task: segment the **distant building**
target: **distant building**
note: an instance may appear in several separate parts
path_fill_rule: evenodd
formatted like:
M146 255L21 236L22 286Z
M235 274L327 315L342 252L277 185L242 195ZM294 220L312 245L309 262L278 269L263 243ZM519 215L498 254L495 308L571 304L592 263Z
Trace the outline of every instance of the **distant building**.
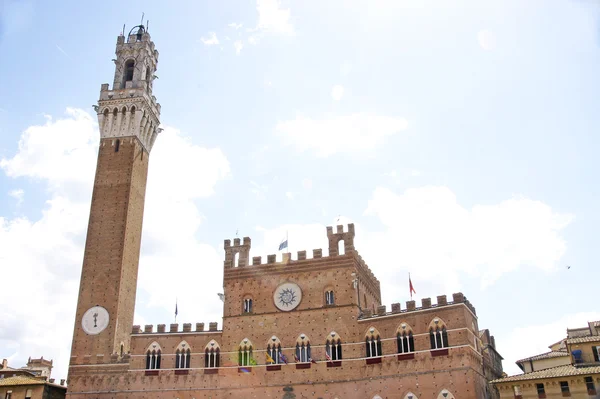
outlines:
M0 399L63 399L66 395L66 389L65 380L61 380L59 384L55 384L55 380L50 378L52 366L52 360L46 360L42 358L38 359L29 359L26 367L18 368L13 368L8 366L7 359L3 359L0 369Z
M501 399L508 398L526 399L533 398L557 398L562 397L585 398L600 398L597 389L600 383L600 362L599 358L600 344L600 321L589 322L588 326L574 329L567 329L567 336L560 341L549 346L551 351L544 353L518 360L517 364L524 372L523 374L497 379L491 382L499 389Z

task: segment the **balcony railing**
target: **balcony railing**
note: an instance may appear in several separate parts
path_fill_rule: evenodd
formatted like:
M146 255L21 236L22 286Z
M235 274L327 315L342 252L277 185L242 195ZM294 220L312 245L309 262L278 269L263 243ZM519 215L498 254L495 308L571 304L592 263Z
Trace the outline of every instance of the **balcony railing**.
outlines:
M596 365L600 364L600 362L595 359L593 355L594 354L582 354L577 357L573 356L572 355L572 360L573 364L577 367L585 367L591 365Z

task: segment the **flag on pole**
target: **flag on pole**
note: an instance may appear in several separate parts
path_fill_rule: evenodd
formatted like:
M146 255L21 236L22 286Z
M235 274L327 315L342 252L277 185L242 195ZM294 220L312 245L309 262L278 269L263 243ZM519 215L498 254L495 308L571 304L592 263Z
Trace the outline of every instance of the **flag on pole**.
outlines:
M311 358L309 358L309 361L312 363L317 364L317 361Z
M275 360L270 356L268 352L265 352L266 362L270 364L271 364L275 363Z
M286 239L280 243L279 247L279 251L284 250L282 249L287 249L288 247L288 240L286 236Z
M298 357L294 354L294 359L297 364L299 361Z
M412 301L412 297L413 293L416 294L416 290L415 292L410 276L410 272L409 275L409 287L411 299Z
M328 352L326 350L325 354L325 358L326 356L327 361L331 361L332 360Z
M176 299L175 314L175 322L178 314L178 312L177 299Z
M286 364L288 364L288 361L286 356L281 352L279 352L279 357L280 361Z

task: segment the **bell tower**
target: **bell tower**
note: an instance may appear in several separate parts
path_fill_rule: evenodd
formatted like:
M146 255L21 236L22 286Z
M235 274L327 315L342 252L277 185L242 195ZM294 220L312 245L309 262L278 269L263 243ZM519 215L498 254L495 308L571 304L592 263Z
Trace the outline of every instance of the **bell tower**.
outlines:
M114 81L111 89L108 84L101 84L100 98L95 109L98 115L100 140L97 163L81 277L72 345L70 365L109 363L121 358L130 351L130 336L133 322L149 155L159 131L160 107L152 93L158 59L158 53L145 26L140 25L133 28L127 36L121 35L117 38ZM69 376L76 370L70 368Z

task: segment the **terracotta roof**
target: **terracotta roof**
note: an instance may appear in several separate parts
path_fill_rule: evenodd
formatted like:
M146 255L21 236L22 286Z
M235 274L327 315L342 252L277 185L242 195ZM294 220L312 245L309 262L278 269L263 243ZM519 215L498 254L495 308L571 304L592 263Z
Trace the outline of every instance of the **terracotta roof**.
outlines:
M576 367L572 365L564 365L551 368L532 372L498 379L491 381L491 383L500 383L517 381L532 380L552 378L580 375L600 374L600 366L586 367Z
M29 385L42 385L47 382L41 379L24 376L13 376L15 377L0 378L0 386L8 386Z
M560 357L565 357L569 356L568 352L564 351L551 351L549 352L533 356L519 360L515 363L521 363L521 362L538 360L551 358Z
M600 341L600 336L582 336L584 337L579 337L571 338L567 339L567 343L570 344L579 343Z

